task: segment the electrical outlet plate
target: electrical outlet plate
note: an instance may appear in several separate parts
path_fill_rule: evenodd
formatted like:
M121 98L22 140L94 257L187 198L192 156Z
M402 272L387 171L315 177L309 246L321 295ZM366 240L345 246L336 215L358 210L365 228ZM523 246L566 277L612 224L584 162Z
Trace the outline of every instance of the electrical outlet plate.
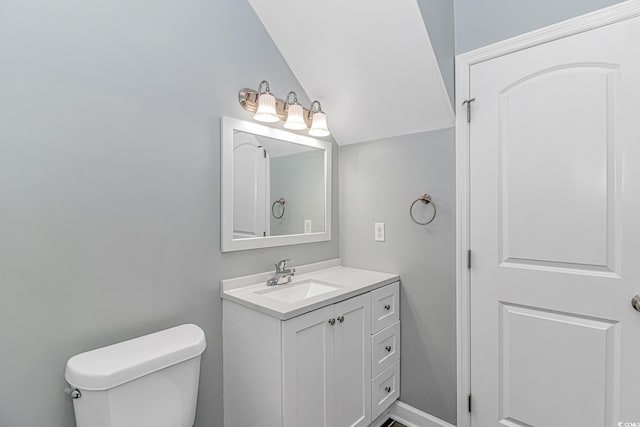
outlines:
M304 233L307 234L311 233L312 231L312 220L308 219L305 219L304 222Z
M375 241L385 242L385 224L383 223L375 223L374 226L374 233Z

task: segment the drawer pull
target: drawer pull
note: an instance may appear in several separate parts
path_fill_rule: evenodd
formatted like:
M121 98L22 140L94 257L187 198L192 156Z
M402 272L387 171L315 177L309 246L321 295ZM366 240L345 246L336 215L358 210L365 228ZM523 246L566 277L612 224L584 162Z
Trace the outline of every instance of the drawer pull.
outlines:
M385 349L387 352L391 352L392 348L391 346L387 345L386 347L385 345Z
M385 304L387 305L384 305L385 310L387 310L387 311L391 309L391 306L389 304Z
M386 392L389 393L391 392L392 388L390 386L386 386L385 389Z
M336 319L332 318L333 319L329 319L328 322L331 326L335 325Z
M340 315L342 316L340 316L336 319L341 323L343 323L345 319L344 316Z

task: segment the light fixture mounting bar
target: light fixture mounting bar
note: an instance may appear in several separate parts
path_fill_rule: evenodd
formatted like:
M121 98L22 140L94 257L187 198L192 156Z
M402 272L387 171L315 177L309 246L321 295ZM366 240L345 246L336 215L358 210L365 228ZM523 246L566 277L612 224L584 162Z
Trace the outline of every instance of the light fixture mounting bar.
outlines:
M259 92L249 88L244 88L239 93L239 104L246 110L253 113L257 112L258 98ZM283 99L276 98L276 113L282 121L286 121L287 116L286 109L286 103ZM308 127L311 127L311 113L309 109L303 107L303 117Z

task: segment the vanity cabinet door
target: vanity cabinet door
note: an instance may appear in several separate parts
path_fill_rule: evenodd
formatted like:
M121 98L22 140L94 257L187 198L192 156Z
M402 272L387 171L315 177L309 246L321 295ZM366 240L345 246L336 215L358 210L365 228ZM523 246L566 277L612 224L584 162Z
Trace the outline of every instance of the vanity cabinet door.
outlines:
M283 427L335 427L334 394L334 332L337 321L334 314L334 306L329 306L282 322L283 354Z
M334 310L337 321L334 327L335 335L335 391L336 427L367 427L371 421L371 395L370 378L371 368L370 323L371 319L369 294L365 294L339 303L334 306Z

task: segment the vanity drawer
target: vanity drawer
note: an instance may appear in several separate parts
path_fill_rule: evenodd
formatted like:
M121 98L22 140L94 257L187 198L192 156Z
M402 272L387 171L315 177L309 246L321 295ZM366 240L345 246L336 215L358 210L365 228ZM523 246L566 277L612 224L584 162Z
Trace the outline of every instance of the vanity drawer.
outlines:
M372 397L372 419L376 418L390 406L393 402L399 398L400 390L400 362L399 360L382 373L372 380L372 389L371 393Z
M397 322L371 337L372 353L372 368L371 377L374 378L390 366L399 359L400 343L400 322Z
M399 320L399 282L397 282L375 290L371 292L371 309L372 316L371 323L372 335L391 325Z

